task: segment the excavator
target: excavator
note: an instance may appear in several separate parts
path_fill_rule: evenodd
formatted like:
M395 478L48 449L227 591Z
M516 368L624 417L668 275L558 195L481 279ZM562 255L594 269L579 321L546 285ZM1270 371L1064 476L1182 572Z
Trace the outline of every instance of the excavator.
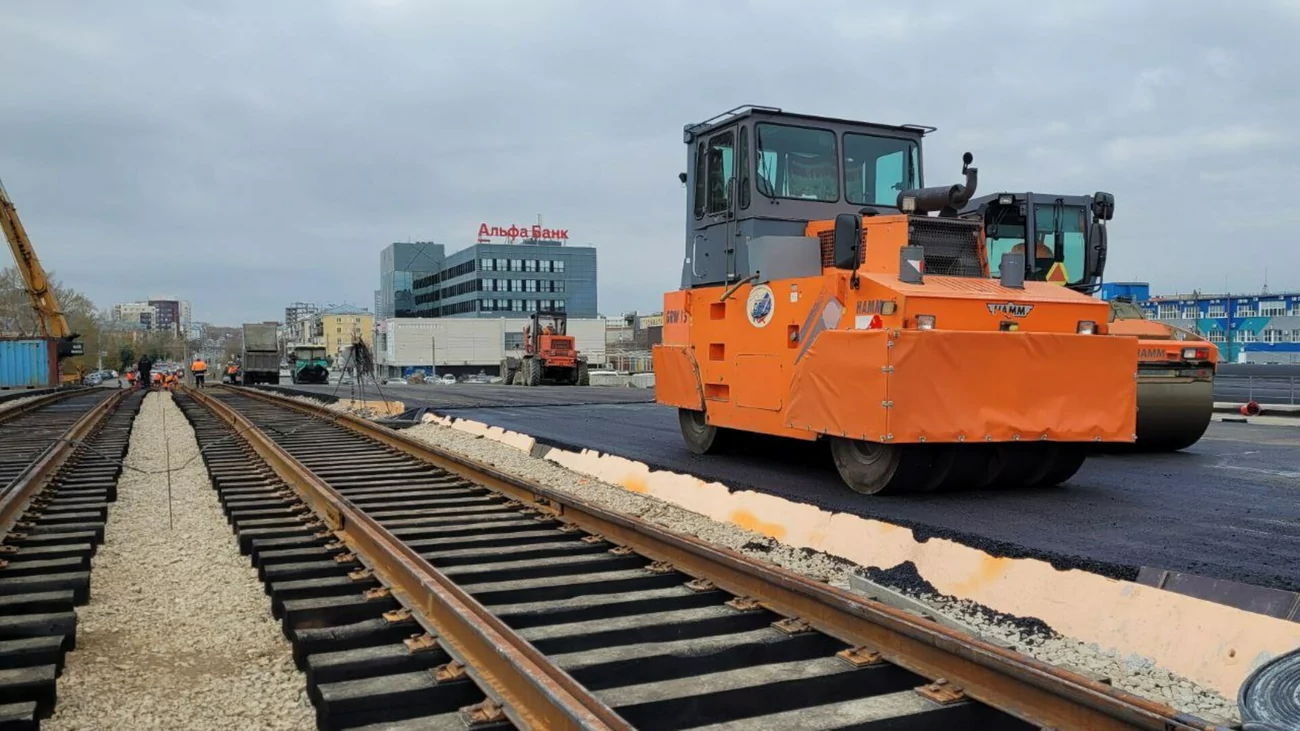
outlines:
M754 433L829 444L830 455L846 487L865 495L909 494L1000 485L1038 488L1059 485L1075 474L1096 445L1134 443L1136 427L1137 340L1109 336L1108 304L1086 294L1025 277L1025 253L1002 252L998 278L989 278L983 224L958 215L974 195L979 177L970 152L963 156L964 183L925 188L920 161L923 139L934 127L882 124L794 113L771 107L744 106L684 128L688 170L678 177L686 189L685 247L679 288L664 295L663 342L652 349L657 403L676 407L683 441L694 454L715 454Z
M84 344L78 341L79 334L73 332L19 217L15 205L0 182L0 225L8 242L37 318L41 337L56 340L61 385L79 382L82 375L63 373L63 359L84 354Z
M1100 191L1091 196L1004 192L971 199L960 214L980 221L984 228L990 276L998 277L1001 254L1008 252L1025 253L1023 274L1027 280L1047 282L1083 293L1095 293L1100 287L1106 261L1107 239L1106 223L1114 216L1114 196ZM1219 355L1216 345L1187 329L1147 319L1139 306L1124 300L1109 301L1109 334L1138 339L1138 401L1136 448L1146 451L1174 451L1184 449L1200 440L1211 421L1213 409L1213 383ZM1034 249L1032 256L1024 250L1032 238Z

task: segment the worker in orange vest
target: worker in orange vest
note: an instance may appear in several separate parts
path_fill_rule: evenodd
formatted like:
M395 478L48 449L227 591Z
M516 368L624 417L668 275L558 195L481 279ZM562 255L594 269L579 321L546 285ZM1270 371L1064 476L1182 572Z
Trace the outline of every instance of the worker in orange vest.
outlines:
M238 367L236 364L232 363L227 366L226 374L230 379L230 381L233 385L236 381L236 376L238 371Z
M134 370L128 370L126 374L126 379L128 383L128 388L134 388L136 381L136 374Z
M150 379L151 387L157 388L161 387L162 383L162 374L153 370L150 375Z
M194 377L194 383L197 388L203 388L207 367L206 363L201 356L196 356L191 366L191 371Z

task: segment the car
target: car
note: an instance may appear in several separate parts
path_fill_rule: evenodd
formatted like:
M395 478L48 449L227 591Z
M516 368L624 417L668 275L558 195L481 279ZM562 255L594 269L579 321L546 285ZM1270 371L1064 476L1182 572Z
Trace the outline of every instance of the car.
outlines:
M439 380L445 385L451 385L457 383L456 379L453 375L449 374L444 374Z
M407 379L403 378L391 378L383 381L383 385L408 385Z

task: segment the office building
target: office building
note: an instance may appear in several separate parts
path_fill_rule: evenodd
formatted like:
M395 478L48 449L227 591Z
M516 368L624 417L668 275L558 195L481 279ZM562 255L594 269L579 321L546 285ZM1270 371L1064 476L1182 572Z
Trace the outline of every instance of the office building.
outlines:
M597 253L593 246L567 246L552 242L533 242L525 240L518 244L477 243L445 256L440 269L413 280L413 317L522 317L537 311L562 311L574 318L597 318Z
M442 271L444 246L431 242L415 242L411 243L393 243L381 251L380 260L381 267L378 310L377 315L382 318L414 316L414 280Z
M1300 363L1300 292L1271 293L1266 290L1256 294L1207 294L1199 293L1150 296L1148 283L1143 282L1119 282L1103 285L1102 296L1105 300L1124 295L1140 306L1148 317L1194 332L1217 345L1222 361L1248 363Z

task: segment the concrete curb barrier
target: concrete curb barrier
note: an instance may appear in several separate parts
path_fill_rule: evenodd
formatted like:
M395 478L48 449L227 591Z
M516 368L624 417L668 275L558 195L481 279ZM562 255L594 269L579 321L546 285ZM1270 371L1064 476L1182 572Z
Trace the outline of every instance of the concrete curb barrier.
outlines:
M530 436L463 419L426 414L423 420L489 438L630 491L649 495L713 519L749 529L794 547L814 549L866 567L891 568L910 560L939 593L966 598L1010 615L1039 618L1059 632L1118 655L1146 659L1232 698L1247 675L1265 662L1300 645L1300 624L1133 582L1117 580L1079 570L1062 571L1041 560L997 557L944 538L917 539L910 528L843 513L832 513L813 506L750 491L734 491L723 484L684 474L652 470L643 463L590 450L575 452L552 447L544 449Z

